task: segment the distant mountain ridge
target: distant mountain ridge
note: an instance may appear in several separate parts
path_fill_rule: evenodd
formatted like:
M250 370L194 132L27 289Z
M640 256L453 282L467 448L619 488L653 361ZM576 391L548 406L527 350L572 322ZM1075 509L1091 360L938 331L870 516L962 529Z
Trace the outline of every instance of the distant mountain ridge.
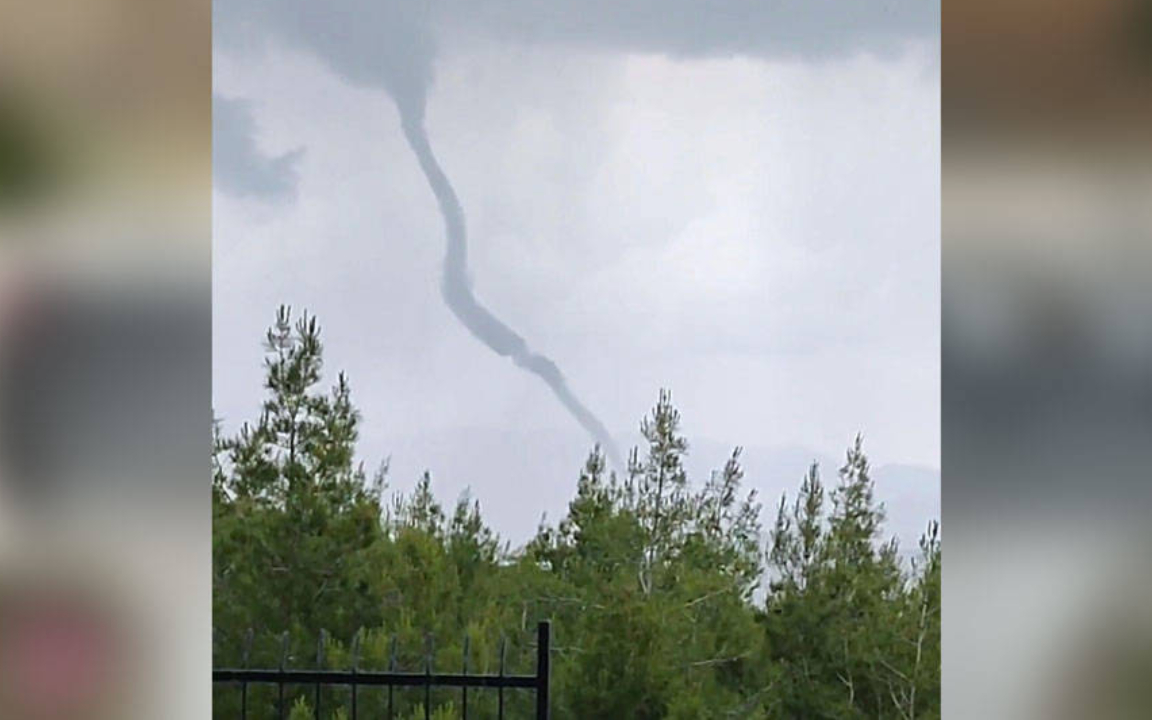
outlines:
M544 515L551 524L563 516L575 492L577 479L591 448L581 434L536 428L514 432L492 429L458 428L428 432L406 438L384 439L372 437L367 427L360 444L364 457L372 463L390 456L389 488L407 492L426 469L432 473L434 492L448 506L465 492L481 503L484 520L515 547L529 540ZM929 521L940 517L940 470L912 464L890 463L872 467L877 497L887 509L886 535L896 535L905 552L916 550L918 539ZM756 489L764 507L763 522L769 527L782 492L791 500L811 462L818 461L826 488L835 487L844 451L823 453L796 446L745 445L742 455L746 489ZM693 444L691 437L686 466L692 483L703 483L712 471L722 468L733 447L705 439ZM616 435L620 447L629 449L641 441L638 434Z

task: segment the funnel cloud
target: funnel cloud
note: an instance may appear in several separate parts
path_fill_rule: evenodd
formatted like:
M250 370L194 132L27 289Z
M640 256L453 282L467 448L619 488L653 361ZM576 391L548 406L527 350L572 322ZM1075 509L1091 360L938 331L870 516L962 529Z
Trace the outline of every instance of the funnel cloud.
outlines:
M622 458L604 424L576 397L558 366L547 357L532 351L524 339L479 302L472 289L467 270L467 240L464 213L453 187L434 156L423 122L427 91L431 82L434 50L428 6L422 3L387 1L345 2L333 7L323 3L285 2L284 12L273 12L271 5L259 2L227 4L216 18L220 37L227 37L235 28L255 25L277 30L283 38L303 44L328 62L335 71L357 84L384 89L394 100L399 111L403 132L438 202L445 223L447 242L441 287L442 296L453 314L470 333L499 355L509 358L518 366L542 379L572 416L585 429L617 468L624 469Z
M841 0L808 0L802 3L761 2L754 0L708 3L691 0L623 0L611 3L519 0L447 0L431 3L408 0L338 0L329 4L302 0L230 0L213 3L214 51L231 53L239 59L269 51L272 56L299 51L319 61L348 85L386 92L398 107L402 131L436 198L445 225L446 245L440 287L443 299L458 321L487 347L543 380L570 414L591 435L618 468L623 464L602 422L577 398L557 364L539 352L477 299L469 280L466 217L450 181L437 161L425 127L425 108L437 58L494 42L514 47L640 58L663 57L691 68L699 60L740 58L767 61L797 61L810 68L863 53L879 59L900 56L910 44L937 45L941 4L936 0L888 0L882 3L845 3ZM726 384L727 375L685 372L675 380L682 389L700 383L695 391L703 398L714 390L703 383ZM800 181L822 166L811 161L821 148L798 147ZM817 120L849 100L829 91L819 99L829 107L812 113ZM852 125L825 128L829 141L840 138L847 144ZM718 334L701 334L710 355L723 355ZM669 366L660 366L661 377L638 380L652 389L671 379ZM772 337L774 353L788 345L791 324L786 323L782 335ZM874 212L860 199L854 217L871 218ZM759 318L731 331L734 337L757 326ZM724 131L712 138L717 146L738 133ZM823 183L822 195L839 192L837 183ZM803 208L795 203L773 210L802 213ZM378 242L379 227L365 233L366 242ZM737 415L727 411L713 423L718 427ZM303 116L315 111L302 104L290 111ZM580 371L591 382L613 381ZM824 214L806 220L823 228ZM759 90L754 87L745 99L755 103ZM776 122L772 127L787 133L787 122ZM714 305L701 304L693 307L704 313ZM816 373L816 363L808 362L806 373ZM760 347L759 338L748 338L749 346ZM822 308L824 300L813 299L811 307ZM805 316L806 326L822 320ZM634 397L619 402L634 408ZM814 337L806 328L803 343ZM780 93L793 92L785 83ZM610 417L621 418L619 407ZM762 307L749 300L747 308Z
M574 394L559 368L552 360L531 350L525 340L484 306L475 296L468 276L466 224L462 207L451 184L432 151L424 125L422 105L396 97L403 132L435 196L444 219L447 239L447 249L444 260L441 290L444 300L457 319L478 339L499 355L512 359L515 364L543 380L573 417L589 434L618 469L624 469L622 456L604 425Z

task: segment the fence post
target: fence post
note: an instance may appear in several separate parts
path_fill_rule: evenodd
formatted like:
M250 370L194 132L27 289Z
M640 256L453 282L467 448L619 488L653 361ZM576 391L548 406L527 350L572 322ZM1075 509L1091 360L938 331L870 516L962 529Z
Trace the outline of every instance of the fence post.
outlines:
M434 641L431 632L426 633L426 660L425 671L426 679L424 698L424 716L425 720L430 720L431 716L431 677L433 669L434 657Z
M497 686L498 696L498 720L504 720L504 689L505 665L507 637L502 635L501 640L499 656L499 675L500 681Z
M462 674L466 677L469 671L469 645L470 637L465 630L462 653L463 657L462 666ZM462 720L468 720L468 687L466 683L462 687Z
M325 659L326 631L321 629L319 635L316 666L318 670L324 670ZM322 684L318 681L315 686L315 697L314 712L316 720L321 720L321 702Z
M246 632L243 649L242 660L244 669L247 669L249 665L251 649L254 641L254 630L250 627ZM241 684L241 720L247 720L247 705L248 683L244 680Z
M390 649L389 672L396 673L397 661L397 636L393 634L390 645ZM388 684L388 720L394 720L394 685Z
M284 631L281 636L281 648L279 664L279 670L281 675L281 679L278 683L278 712L280 720L287 718L287 712L285 694L285 688L282 677L287 665L287 660L289 652L290 637L288 631Z
M350 687L351 699L351 716L352 720L358 720L357 704L358 685L355 681L355 676L358 671L360 653L361 629L358 629L353 637L351 671L353 678L353 682Z
M549 720L550 641L550 621L542 621L538 624L537 655L536 720Z

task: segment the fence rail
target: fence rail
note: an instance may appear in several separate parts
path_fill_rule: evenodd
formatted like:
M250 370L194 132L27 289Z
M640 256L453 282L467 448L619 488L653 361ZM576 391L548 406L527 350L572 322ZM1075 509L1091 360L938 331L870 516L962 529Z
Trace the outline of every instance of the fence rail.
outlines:
M358 666L358 639L353 645L351 670L306 670L286 668L287 643L282 653L281 667L277 669L223 668L213 670L213 684L239 685L241 720L248 720L248 685L274 685L278 687L278 714L281 719L288 717L285 695L286 686L310 685L314 687L314 716L321 718L321 689L325 687L339 687L351 690L348 706L350 720L357 720L357 689L364 686L389 688L386 718L394 719L394 699L392 688L408 688L419 687L425 689L424 718L431 718L430 692L433 687L459 688L461 692L461 718L468 720L468 688L495 689L498 693L498 719L504 720L504 689L527 689L535 691L535 720L549 720L550 651L551 629L549 622L545 621L537 625L536 672L532 675L506 674L504 670L505 644L501 644L499 674L469 674L467 638L465 642L463 673L433 673L431 648L426 656L425 672L399 672L395 670L395 643L389 672L359 671ZM317 659L322 665L324 638L322 634Z

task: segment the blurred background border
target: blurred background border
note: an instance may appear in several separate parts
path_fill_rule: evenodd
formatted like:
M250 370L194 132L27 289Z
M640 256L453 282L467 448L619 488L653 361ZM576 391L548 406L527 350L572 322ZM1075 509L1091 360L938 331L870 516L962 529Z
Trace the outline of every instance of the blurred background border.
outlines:
M1152 428L1152 177L1149 111L1152 74L1152 4L1136 0L1010 0L1003 2L972 1L944 3L942 47L942 224L942 506L950 559L944 582L943 707L946 718L1133 717L1147 715L1147 694L1133 678L1146 676L1152 666L1147 512L1152 485L1146 459Z
M210 461L211 0L4 0L0 5L0 406L0 667L0 716L7 718L201 718L210 716L211 645ZM34 681L50 663L12 665L22 651L65 639L70 643L73 677L100 681L67 683L68 693Z

